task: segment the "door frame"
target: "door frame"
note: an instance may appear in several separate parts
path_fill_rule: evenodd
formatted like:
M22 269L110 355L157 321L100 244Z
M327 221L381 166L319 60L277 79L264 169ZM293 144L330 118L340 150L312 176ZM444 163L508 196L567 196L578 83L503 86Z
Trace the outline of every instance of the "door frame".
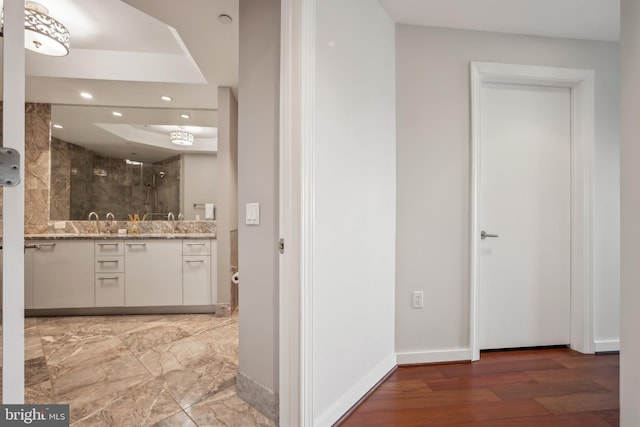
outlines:
M480 260L480 191L481 185L480 164L482 145L480 128L481 108L481 89L485 83L517 84L569 88L571 100L571 202L570 331L570 348L583 353L594 353L593 328L593 238L594 149L595 135L594 124L595 98L594 94L595 80L594 70L525 65L478 62L470 62L471 93L471 179L470 222L470 347L472 360L480 360L479 337L479 296L482 291L479 272Z
M314 155L314 131L315 45L316 0L281 0L280 154L279 212L280 236L284 240L285 250L280 256L279 265L279 425L314 426L315 415L313 407L313 265Z
M3 80L4 92L3 127L5 148L12 148L20 154L20 183L13 187L3 187L3 202L3 252L3 278L2 321L3 325L2 404L24 404L24 238L25 143L25 65L24 32L24 2L16 1L5 1L3 17L4 21Z

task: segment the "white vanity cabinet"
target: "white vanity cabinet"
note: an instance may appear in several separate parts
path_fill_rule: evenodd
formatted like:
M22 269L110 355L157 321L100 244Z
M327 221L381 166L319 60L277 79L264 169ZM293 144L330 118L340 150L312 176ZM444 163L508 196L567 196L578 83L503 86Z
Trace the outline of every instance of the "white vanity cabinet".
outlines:
M67 308L94 307L94 287L90 285L94 282L94 244L92 240L49 241L34 241L30 242L34 247L26 250L25 264L30 270L25 276L25 305L35 309L48 308Z
M141 306L175 306L182 305L182 240L145 240L126 240L124 248L125 254L125 305L130 307Z
M123 312L123 307L167 307L190 306L209 306L217 303L217 241L213 239L184 238L150 239L83 239L27 240L25 252L25 309L107 308L121 308L117 312Z

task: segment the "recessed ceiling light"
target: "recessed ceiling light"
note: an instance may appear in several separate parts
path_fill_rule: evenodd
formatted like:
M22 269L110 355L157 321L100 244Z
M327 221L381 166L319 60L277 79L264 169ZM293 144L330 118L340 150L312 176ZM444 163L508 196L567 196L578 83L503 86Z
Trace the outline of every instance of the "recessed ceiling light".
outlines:
M220 14L218 17L218 21L223 24L228 24L232 23L232 17L226 14Z
M191 116L188 114L181 114L180 117L184 119L189 119Z
M168 101L166 102L172 101L172 98L169 96L168 96L164 95L166 96L161 96L161 99L164 101Z
M59 124L55 124L54 123L53 128L59 129L63 129L63 126Z
M117 111L113 111L112 114L114 116L118 117L122 117L123 115L122 113Z
M81 97L85 98L86 99L91 99L94 97L89 93L85 92L81 92L83 93L80 93Z

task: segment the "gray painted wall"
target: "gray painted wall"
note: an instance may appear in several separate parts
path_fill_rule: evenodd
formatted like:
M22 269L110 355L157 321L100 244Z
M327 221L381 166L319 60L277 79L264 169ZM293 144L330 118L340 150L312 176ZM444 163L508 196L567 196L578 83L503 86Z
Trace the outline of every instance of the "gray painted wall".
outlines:
M205 211L202 206L194 208L193 204L212 203L216 203L217 198L218 186L216 178L217 174L217 154L183 154L181 157L182 164L181 165L181 202L186 220L194 220L197 214L201 220L205 220Z
M397 147L397 235L396 350L400 353L430 353L438 351L469 348L469 219L470 181L470 98L469 61L479 61L594 69L596 77L595 130L596 134L594 235L595 329L596 341L618 340L619 335L619 51L616 43L592 42L397 25L396 41L398 142ZM410 294L412 290L424 290L425 307L421 310L411 309Z
M217 239L217 267L218 303L227 303L231 301L231 230L238 230L238 190L237 186L238 148L238 103L231 89L226 87L221 87L218 91L218 136L217 169L216 231Z
M238 104L239 108L238 157L239 249L240 293L239 337L239 372L276 394L278 390L278 242L279 119L280 9L280 0L241 0L240 5L240 44ZM244 225L245 203L260 203L260 225Z
M640 340L637 327L640 325L640 311L637 306L640 299L640 264L637 259L640 252L640 194L637 187L640 180L640 143L640 122L637 115L640 110L640 83L638 79L640 70L640 3L636 0L622 0L622 33L621 37L622 77L622 152L621 175L622 197L622 267L621 366L620 379L621 427L634 427L640 425L640 407L637 400L640 395Z

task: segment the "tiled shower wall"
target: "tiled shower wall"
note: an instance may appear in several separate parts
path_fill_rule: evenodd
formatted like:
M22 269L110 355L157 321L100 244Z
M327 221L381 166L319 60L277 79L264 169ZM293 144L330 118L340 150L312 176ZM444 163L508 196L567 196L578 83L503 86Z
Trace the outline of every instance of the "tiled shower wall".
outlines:
M25 192L25 233L36 233L47 232L49 217L49 185L50 135L51 106L47 104L26 103L25 108L25 180L24 184ZM0 136L2 127L2 106L0 102ZM3 204L0 196L0 208ZM0 209L0 219L2 214ZM0 195L2 190L0 187Z
M51 194L52 203L51 220L71 219L76 220L86 220L90 212L96 212L102 220L108 212L114 213L116 220L126 220L129 214L137 213L141 216L145 213L150 213L149 220L166 219L166 215L171 212L177 217L179 212L180 164L179 157L173 157L155 164L131 165L120 159L105 157L81 147L53 138L51 146L51 167L52 165Z

